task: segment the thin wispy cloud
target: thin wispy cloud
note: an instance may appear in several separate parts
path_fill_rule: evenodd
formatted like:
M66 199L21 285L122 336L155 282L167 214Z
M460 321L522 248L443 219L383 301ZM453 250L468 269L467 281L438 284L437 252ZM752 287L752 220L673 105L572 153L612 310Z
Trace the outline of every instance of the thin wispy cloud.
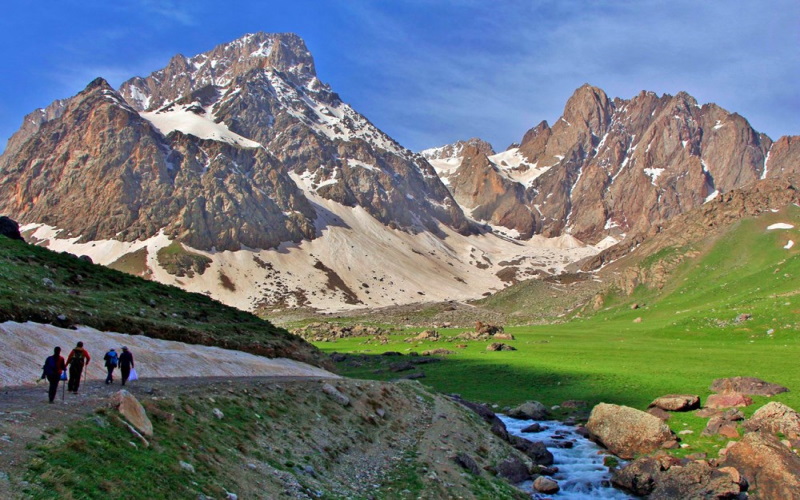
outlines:
M139 0L140 7L149 14L157 15L167 20L172 21L185 26L193 26L198 24L197 20L190 9L197 2L185 2L170 0Z

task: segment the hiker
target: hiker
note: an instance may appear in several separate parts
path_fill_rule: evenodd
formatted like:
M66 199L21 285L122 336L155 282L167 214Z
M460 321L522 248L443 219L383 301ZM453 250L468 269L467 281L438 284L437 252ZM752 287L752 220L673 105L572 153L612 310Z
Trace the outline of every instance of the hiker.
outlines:
M111 348L104 356L105 365L107 369L107 377L105 382L107 385L113 383L113 371L118 365L119 358L117 353L115 349Z
M77 394L79 388L84 365L88 365L91 358L88 352L83 347L83 342L79 341L76 347L72 350L68 356L66 363L69 367L69 377L67 389L70 392Z
M53 355L46 358L43 368L42 379L47 379L50 385L48 391L49 403L53 403L57 392L58 385L61 379L61 374L66 368L66 364L64 358L60 354L62 349L58 346L54 348Z
M133 358L132 353L127 349L129 348L123 345L121 354L119 357L119 366L121 371L122 379L122 385L124 386L129 377L131 369L135 367Z

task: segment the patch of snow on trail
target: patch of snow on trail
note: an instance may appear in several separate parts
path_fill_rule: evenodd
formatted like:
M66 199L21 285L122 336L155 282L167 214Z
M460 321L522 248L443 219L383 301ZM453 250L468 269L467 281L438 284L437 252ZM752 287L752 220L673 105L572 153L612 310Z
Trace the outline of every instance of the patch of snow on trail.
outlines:
M771 225L767 227L767 230L784 229L793 229L794 227L793 225L786 223L777 223Z
M290 359L280 358L273 359L233 350L155 339L143 336L100 331L89 327L79 327L75 330L30 322L25 323L7 322L0 324L0 350L14 355L0 358L0 387L41 384L43 391L46 387L45 381L39 382L45 358L52 355L54 346L60 346L65 359L78 340L83 342L92 359L86 369L87 379L106 380L106 370L102 359L105 353L112 347L121 352L121 346L127 346L133 354L137 373L140 378L199 377L227 376L231 377L280 376L338 378L338 376L316 367ZM114 371L115 382L120 378L119 371Z
M789 250L787 249L791 249L794 245L794 241L793 240L789 240L788 243L782 248Z

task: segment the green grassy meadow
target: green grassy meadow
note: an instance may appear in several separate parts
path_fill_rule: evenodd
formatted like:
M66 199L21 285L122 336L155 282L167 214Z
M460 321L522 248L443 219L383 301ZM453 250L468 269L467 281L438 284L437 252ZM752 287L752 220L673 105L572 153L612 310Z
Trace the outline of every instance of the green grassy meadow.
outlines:
M658 396L670 393L693 393L705 398L715 377L752 376L789 387L790 392L770 398L800 410L800 260L797 248L784 249L789 239L800 241L798 229L768 231L765 227L782 221L800 227L800 208L792 206L783 211L740 222L714 241L702 241L691 248L667 249L640 265L654 266L662 256L694 249L699 255L680 264L661 291L641 286L629 297L612 290L606 297L604 309L555 324L505 328L516 340L503 342L515 347L517 351L487 352L487 342L467 342L449 339L424 343L404 342L415 332L394 336L387 345L368 344L357 338L315 344L326 352L377 354L387 351L407 352L441 348L457 351L438 362L419 366L426 375L420 382L442 392L458 393L466 398L505 406L533 399L552 406L573 398L595 404L601 402L621 404L643 409ZM390 379L403 375L380 368L377 362L353 366L342 365L343 374L364 378ZM669 421L674 431L696 427L698 435L706 420L683 415ZM747 416L769 399L754 398L757 403L743 410ZM438 330L443 337L453 337L464 329ZM736 323L738 314L749 313L752 318Z

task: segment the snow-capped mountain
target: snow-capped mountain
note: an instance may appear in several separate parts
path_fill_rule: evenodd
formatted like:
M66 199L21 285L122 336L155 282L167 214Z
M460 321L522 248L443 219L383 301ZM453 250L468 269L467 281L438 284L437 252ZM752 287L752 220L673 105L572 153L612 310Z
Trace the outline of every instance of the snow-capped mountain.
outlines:
M518 145L498 154L491 154L464 143L424 151L459 203L476 221L490 224L498 231L525 238L533 234L552 236L570 234L584 241L598 242L608 237L621 238L630 233L645 234L668 219L700 205L717 194L741 187L761 178L771 178L800 171L800 139L787 136L774 143L770 138L753 130L743 117L728 112L714 104L700 105L686 93L658 96L651 92L643 92L629 100L609 99L602 90L584 84L567 102L563 115L552 127L543 122L528 131Z
M0 159L0 186L11 195L0 200L0 211L24 223L26 237L55 249L91 256L96 262L203 293L243 308L306 306L327 309L418 301L473 298L539 272L557 272L571 262L598 251L571 238L530 240L523 244L500 238L468 220L431 165L421 156L406 150L351 108L315 76L313 58L296 35L256 33L190 58L175 56L166 67L144 78L132 78L117 91L101 79L94 80L84 91L51 107L50 112L35 112Z

